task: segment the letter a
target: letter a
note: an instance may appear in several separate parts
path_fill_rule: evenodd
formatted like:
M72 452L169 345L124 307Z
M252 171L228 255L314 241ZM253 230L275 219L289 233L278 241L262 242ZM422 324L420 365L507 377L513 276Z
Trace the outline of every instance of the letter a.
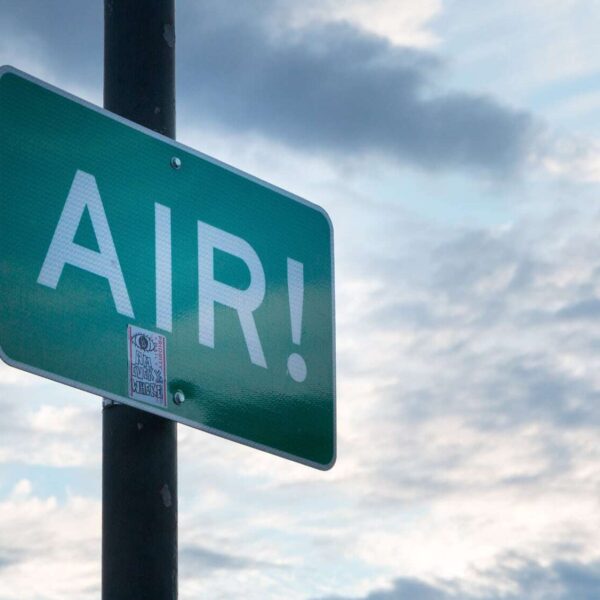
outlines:
M37 282L55 290L61 277L65 264L69 264L108 280L116 310L121 314L134 318L134 315L98 188L94 176L79 170L75 174L74 179L40 273ZM74 239L86 207L88 211L99 249L99 253L74 243Z
M265 294L265 277L263 268L259 258L253 248L245 240L202 222L198 220L198 256L199 278L199 343L214 349L214 302L236 309L241 326L251 362L256 365L268 368L252 313L261 305ZM250 271L250 283L247 289L243 290L227 285L214 279L214 248L241 259Z

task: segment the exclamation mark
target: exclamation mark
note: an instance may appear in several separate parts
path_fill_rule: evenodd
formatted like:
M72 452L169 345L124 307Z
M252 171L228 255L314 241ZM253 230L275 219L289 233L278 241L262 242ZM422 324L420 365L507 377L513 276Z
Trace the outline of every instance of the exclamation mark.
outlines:
M304 291L304 283L303 264L288 257L287 262L288 290L292 336L292 342L298 346L301 344L303 309ZM295 382L302 382L306 379L307 373L307 369L306 364L302 356L296 353L292 353L288 358L287 365L289 374Z

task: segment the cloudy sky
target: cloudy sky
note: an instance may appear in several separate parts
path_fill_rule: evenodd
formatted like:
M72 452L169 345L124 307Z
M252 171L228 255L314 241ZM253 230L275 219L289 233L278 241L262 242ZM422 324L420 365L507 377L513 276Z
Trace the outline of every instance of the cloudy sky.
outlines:
M180 597L316 600L581 600L600 597L600 356L600 122L600 2L596 0L419 0L247 0L177 0L178 140L327 208L336 230L338 381L338 461L332 471L321 472L179 426ZM96 599L100 587L101 402L98 398L0 366L0 600ZM11 64L99 105L102 98L102 2L90 1L0 0L0 64Z

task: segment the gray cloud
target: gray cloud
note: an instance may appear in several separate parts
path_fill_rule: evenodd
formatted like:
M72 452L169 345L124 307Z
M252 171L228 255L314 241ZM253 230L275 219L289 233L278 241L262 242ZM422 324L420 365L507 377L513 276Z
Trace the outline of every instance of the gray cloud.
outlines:
M180 27L180 67L181 97L185 105L192 103L195 112L236 131L253 131L314 151L329 151L350 155L373 152L430 168L462 166L504 171L518 166L526 153L535 131L529 114L511 110L488 98L469 94L438 92L433 88L439 75L439 61L431 54L395 47L385 40L346 24L319 24L306 29L274 33L265 19L247 17L244 10L233 14L220 2L208 1L197 5L195 19L190 15L187 28Z
M45 66L49 67L72 85L79 82L82 86L102 87L103 59L103 1L83 2L76 0L62 0L58 2L41 2L37 0L22 0L15 2L8 0L0 0L0 13L2 17L0 24L0 32L7 48L20 42L19 49L32 52Z
M557 369L551 357L543 355L526 354L516 356L505 364L496 364L493 375L488 380L483 391L488 404L488 410L477 416L478 426L485 428L508 428L525 423L550 423L567 428L600 423L600 409L597 401L599 393L594 384L579 379ZM504 386L504 392L499 394L503 382L511 382Z
M264 562L241 556L218 552L196 545L185 545L180 551L180 569L184 577L194 577L201 573L218 570L240 570L252 568L261 569L278 567L278 565Z
M282 9L280 1L268 0L232 4L211 0L178 3L178 90L180 114L179 130L193 124L199 127L216 122L222 128L241 133L252 132L304 150L345 157L372 154L427 168L465 168L501 173L520 167L537 132L530 114L508 108L490 98L473 94L440 91L436 87L441 75L441 61L432 54L393 46L390 42L345 23L322 23L295 30L272 22ZM4 40L27 39L42 61L71 84L99 89L102 76L102 2L57 2L0 0L1 30Z
M1 571L18 563L22 559L23 553L19 551L12 548L0 548L0 571Z
M532 562L523 561L519 566L507 566L492 574L497 577L508 578L517 591L510 593L503 593L491 591L487 593L470 593L455 582L441 582L436 585L409 578L399 578L395 580L391 589L371 592L361 600L596 600L600 586L600 563L584 564L572 562L556 562L546 567ZM332 596L321 600L351 600L338 596ZM352 600L360 600L354 596Z
M364 600L449 600L457 597L448 595L438 588L431 586L416 579L406 578L400 578L394 581L393 589L382 591L375 591L364 597ZM350 598L344 598L337 596L333 596L321 600L350 600ZM356 598L352 600L360 600Z
M570 320L575 319L598 319L600 316L600 300L594 298L590 298L576 302L560 309L556 314L558 318Z

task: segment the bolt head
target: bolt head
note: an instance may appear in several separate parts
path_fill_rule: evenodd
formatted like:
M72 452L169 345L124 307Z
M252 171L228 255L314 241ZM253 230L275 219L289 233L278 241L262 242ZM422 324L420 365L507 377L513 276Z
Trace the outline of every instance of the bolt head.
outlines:
M177 170L181 168L182 164L182 162L180 158L178 157L172 157L171 160L171 166L175 169Z
M180 405L185 401L185 395L181 390L177 390L174 394L173 396L173 400L175 404Z

